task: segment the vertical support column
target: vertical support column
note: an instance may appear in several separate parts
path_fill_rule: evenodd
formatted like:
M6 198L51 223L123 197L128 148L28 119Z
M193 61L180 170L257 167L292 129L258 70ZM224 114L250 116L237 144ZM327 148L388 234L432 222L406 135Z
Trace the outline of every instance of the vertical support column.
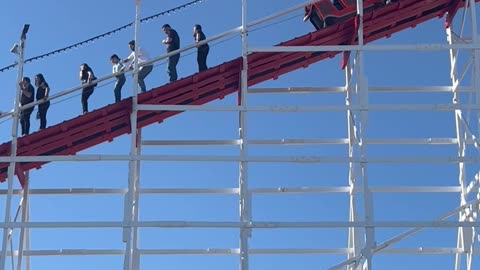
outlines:
M358 220L356 192L357 188L356 169L356 165L353 160L356 155L356 150L357 141L355 120L352 110L348 109L347 112L348 137L349 141L348 153L350 161L349 164L349 185L350 189L349 196L349 222L357 222ZM360 237L361 233L361 229L357 227L350 227L348 237L348 248L353 251L348 253L348 260L361 256L361 242ZM346 83L345 87L346 91L346 107L352 105L353 96L351 83L352 79L353 69L349 61L345 70L346 78ZM356 262L355 264L346 266L348 270L354 270L358 264Z
M30 249L30 228L26 227L25 230L25 248L28 252ZM30 220L30 208L29 206L30 204L28 199L25 205L25 210L24 214L25 218L25 222L29 222ZM30 256L24 256L26 257L25 262L25 270L30 270L31 268L31 260ZM25 171L25 187L29 189L29 171ZM27 195L28 197L28 193L27 191Z
M455 116L455 122L457 145L458 149L457 151L459 160L458 167L459 170L458 177L459 184L461 188L460 201L460 205L465 205L467 201L466 198L466 189L465 164L462 160L465 156L465 133L462 127L461 110L459 109L454 110ZM454 105L458 105L460 100L459 96L458 87L458 81L455 72L452 72L451 76L452 80L452 85L454 90L452 102ZM462 228L458 228L457 244L457 248L464 250L464 228L460 227ZM456 252L455 259L455 269L458 270L461 268L461 264L462 254ZM465 210L459 211L459 221L465 221ZM455 59L453 50L450 50L451 59L452 67L452 71L454 70L453 66L455 62ZM451 42L451 30L447 30L449 33L449 42Z
M24 224L29 220L28 216L29 206L29 174L27 170L25 177L25 182L23 190L22 207L22 224ZM17 270L22 270L23 256L24 249L24 245L26 241L29 241L28 236L26 233L28 229L29 228L21 227L20 232L18 250L17 266ZM27 260L29 260L29 257L27 257Z
M135 150L135 155L137 159L133 161L134 165L134 169L135 175L133 186L133 202L131 207L132 211L132 223L137 225L139 218L139 200L140 178L140 161L138 157L141 155L141 144L142 130L138 128L136 139L137 137L136 144L137 146ZM132 243L132 270L140 270L140 254L138 251L138 241L139 229L136 225L131 229L133 230Z
M5 207L5 224L9 223L11 218L11 208L13 193L13 185L15 168L16 164L15 160L17 149L17 144L19 112L21 89L19 85L23 77L24 55L26 36L30 25L24 25L24 27L20 39L20 46L17 47L18 51L13 52L18 54L18 68L15 100L14 105L13 114L12 133L11 150L10 154L11 160L8 169L8 190ZM7 247L8 239L8 235L9 229L4 227L3 232L2 251L0 255L0 270L4 270L6 266Z
M460 207L468 203L469 190L468 189L469 184L466 178L466 164L462 160L466 155L466 149L467 145L466 141L468 134L465 125L469 125L468 120L463 118L462 110L456 108L455 112L455 119L458 153L459 162L458 165L459 170L458 179L461 190L460 197ZM458 270L462 269L462 264L463 254L465 254L466 260L466 269L472 270L473 244L475 232L475 228L471 227L459 227L457 235L457 248L463 252L455 254L455 269ZM458 50L450 49L451 73L451 77L453 92L453 98L452 103L458 106L461 102L458 87L463 76L457 77L457 62ZM479 76L478 54L475 50L472 55L473 62L472 79L472 84L476 97L476 105L480 104L480 97L478 93L479 81L475 76ZM468 4L472 18L472 42L478 44L476 22L475 5L475 1L469 1ZM459 212L459 221L475 221L472 218L472 207L468 207ZM448 44L452 46L455 42L452 28L453 24L446 30ZM465 15L461 24L463 34L463 27L465 23ZM478 113L477 120L478 122Z
M466 257L466 270L473 270L473 264L474 240L476 233L475 227L464 227L464 237ZM480 52L477 50L473 50L472 54L473 60L473 64L472 85L475 93L476 99L475 105L480 105ZM477 46L480 42L478 31L476 9L476 2L473 0L469 0L469 8L471 16L471 20L472 42ZM467 217L467 221L473 222L477 220L478 214L478 203L474 206L468 208ZM476 125L478 129L480 122L480 114L477 110L476 117ZM477 197L480 197L480 192L477 190ZM480 135L480 131L477 134L478 137ZM467 190L468 194L470 192Z
M360 164L362 182L365 221L366 226L365 231L365 246L363 250L363 257L364 255L366 265L364 265L363 269L371 270L372 268L373 250L375 246L375 229L373 226L374 221L373 200L373 196L370 190L367 171L367 163L363 161L366 157L365 132L368 116L368 84L363 72L364 68L363 59L363 51L361 50L356 52L355 65L357 74L357 92L360 105L358 139L360 159L361 159ZM358 38L359 47L364 45L363 30L363 0L357 0L357 12L359 21Z
M138 100L138 57L135 57L134 62L134 84L132 96L132 112L130 116L131 128L131 145L129 167L128 190L125 200L124 219L124 226L123 239L126 244L124 263L124 270L135 270L139 269L139 263L137 242L138 238L138 229L136 226L136 221L138 218L138 193L137 188L139 184L139 163L141 132L137 128ZM135 6L136 10L135 17L135 48L140 47L139 36L140 15L141 5L141 0L135 0Z
M473 58L473 64L472 85L476 95L476 105L480 104L480 88L479 90L480 84L480 54L479 50L473 50L472 54ZM480 42L478 31L476 12L476 2L473 0L469 0L469 8L471 15L472 42L477 46ZM477 110L477 127L480 123L480 114ZM480 131L477 134L478 137L480 135Z
M247 57L248 51L247 34L248 36L247 21L247 0L242 0L242 30L241 34L242 46L242 67L240 83L240 107L242 108L239 113L239 128L240 150L239 179L239 208L240 222L242 226L240 229L240 263L239 270L249 270L249 238L251 235L251 229L244 226L251 221L251 196L248 185L248 164L247 160L248 154L247 127L247 103L246 105L248 90L248 62Z

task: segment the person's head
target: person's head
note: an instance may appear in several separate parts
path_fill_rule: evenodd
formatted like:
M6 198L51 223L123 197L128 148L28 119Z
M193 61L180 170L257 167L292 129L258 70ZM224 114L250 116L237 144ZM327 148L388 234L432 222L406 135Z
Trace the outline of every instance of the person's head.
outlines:
M80 65L80 71L91 71L91 68L87 65L89 64L83 63Z
M129 48L133 51L135 51L135 40L131 40L128 44L129 44Z
M163 30L165 34L169 34L171 29L170 25L169 24L165 24L162 26L162 30Z
M202 29L201 25L197 24L195 24L193 30L195 32L203 30Z
M45 82L45 78L44 78L43 74L39 73L40 74L35 75L35 84L36 86L40 86L41 84Z
M29 77L23 77L22 79L22 83L25 87L26 86L30 85L31 81Z
M116 64L120 62L120 57L119 59L118 55L114 54L110 57L110 60L112 64Z

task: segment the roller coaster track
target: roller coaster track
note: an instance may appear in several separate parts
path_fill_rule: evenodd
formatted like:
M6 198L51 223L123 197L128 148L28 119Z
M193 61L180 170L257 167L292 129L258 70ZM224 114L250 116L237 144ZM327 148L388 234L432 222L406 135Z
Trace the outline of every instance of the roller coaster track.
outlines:
M130 113L132 112L132 97L120 102L104 107L18 139L17 156L74 155L83 150L105 142L110 142L120 136L131 133ZM186 105L202 105L234 93L240 94L240 75L242 68L242 58L236 58L200 73L195 74L177 81L151 90L138 96L138 104ZM368 43L391 35L429 20L447 15L447 26L457 11L465 5L463 0L402 0L395 3L375 8L364 14L364 42ZM275 79L282 75L334 56L343 52L339 51L311 52L253 53L248 55L248 87L271 79ZM357 17L351 15L348 19L317 31L292 39L278 45L282 46L353 45L357 42ZM180 111L138 111L137 128L142 128L155 123L160 123L168 118L180 113ZM23 187L24 179L24 172L33 169L39 169L48 161L16 163L15 173ZM4 182L7 177L8 162L0 163L0 182ZM10 156L11 141L0 145L0 156Z

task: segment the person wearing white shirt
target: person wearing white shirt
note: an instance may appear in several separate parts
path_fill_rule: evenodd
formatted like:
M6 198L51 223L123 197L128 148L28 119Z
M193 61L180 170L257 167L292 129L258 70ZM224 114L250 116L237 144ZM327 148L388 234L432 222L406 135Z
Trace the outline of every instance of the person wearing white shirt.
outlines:
M112 73L115 74L119 74L116 77L117 81L116 81L114 90L115 102L119 102L121 99L121 90L126 81L126 79L124 73L120 73L124 70L124 66L117 54L113 54L110 58L110 60L113 66L112 69Z
M129 42L129 48L130 48L132 52L131 53L127 58L123 60L123 63L127 63L132 62L129 67L130 70L134 69L133 68L133 64L135 60L136 57L138 57L138 63L140 67L139 69L138 76L138 84L141 89L141 92L146 92L146 88L144 80L151 72L153 68L153 65L149 64L151 65L142 66L142 64L149 61L149 58L146 52L140 47L137 48L135 45L135 41L133 40Z

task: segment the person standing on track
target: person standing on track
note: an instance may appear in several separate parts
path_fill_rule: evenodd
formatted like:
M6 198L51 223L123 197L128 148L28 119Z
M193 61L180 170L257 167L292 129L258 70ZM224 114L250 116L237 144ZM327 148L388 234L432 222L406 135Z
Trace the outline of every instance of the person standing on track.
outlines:
M36 100L39 101L43 101L42 103L38 104L38 108L37 117L40 121L40 125L39 130L45 129L47 124L46 116L48 109L50 105L50 101L49 100L47 101L48 95L49 97L50 88L43 75L39 73L35 77L35 86L37 87L36 94Z
M26 77L24 77L20 83L21 92L22 92L21 98L20 100L21 106L24 106L30 103L34 102L35 97L34 92L34 88L31 84L31 82L30 78ZM35 107L31 107L20 111L20 120L22 136L28 135L30 130L30 117Z
M180 48L180 39L178 34L176 30L172 29L169 24L163 24L162 29L167 36L168 37L161 42L167 46L166 51L167 49L167 53L177 50ZM178 78L176 67L179 61L180 57L180 53L179 53L172 56L168 57L168 61L167 72L169 76L169 81L172 82L176 81Z
M150 74L153 69L153 65L152 64L143 66L139 66L142 64L149 61L150 60L148 55L147 54L141 47L137 47L135 44L135 40L131 40L129 43L129 47L132 52L131 53L127 58L123 60L123 64L124 63L132 62L129 67L130 71L134 68L133 65L135 58L138 57L139 72L138 73L138 84L141 90L141 92L146 92L146 86L144 81L146 77Z
M94 75L93 70L85 63L84 63L80 65L79 79L81 80L82 84L87 85L83 87L81 97L81 102L83 111L83 115L84 114L88 113L88 101L89 97L93 94L96 84L92 85L91 82L96 79Z
M203 71L208 69L206 62L209 51L209 47L208 43L196 47L198 48L197 49L197 61L199 69L199 72ZM206 39L206 37L202 30L202 29L201 25L197 24L196 23L193 29L193 36L196 44Z
M116 81L114 90L115 102L119 102L121 99L121 90L126 81L125 75L123 73L116 75ZM112 73L116 74L122 72L124 68L124 66L117 54L113 54L110 58L110 60L113 66L112 69Z

